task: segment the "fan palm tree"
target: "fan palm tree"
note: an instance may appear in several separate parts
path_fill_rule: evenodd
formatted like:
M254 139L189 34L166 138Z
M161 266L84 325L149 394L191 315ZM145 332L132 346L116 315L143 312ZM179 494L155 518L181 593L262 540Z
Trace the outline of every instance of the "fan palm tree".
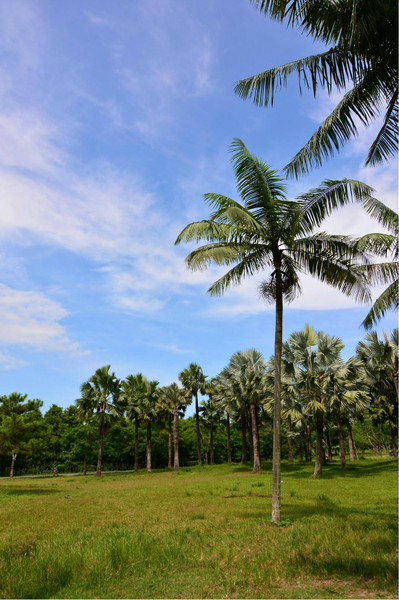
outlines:
M139 420L145 422L147 431L146 440L146 468L147 472L151 472L151 437L152 423L157 414L159 394L158 381L150 381L140 373L140 383L137 396L136 404L134 408L139 416Z
M137 374L127 376L126 380L121 383L121 400L125 408L127 420L133 423L135 428L134 441L134 470L138 471L139 464L138 459L138 438L140 415L141 410L140 409L141 403L147 392L147 381L141 372Z
M316 446L314 476L321 476L324 453L323 448L323 423L327 410L327 403L329 396L327 389L332 377L336 376L338 370L343 368L343 363L340 357L340 353L343 347L343 342L337 337L328 335L322 332L315 333L312 328L307 325L304 330L292 333L283 347L284 360L287 368L290 363L292 367L292 375L303 403L305 413L309 415L314 419L316 434Z
M357 133L356 119L368 126L380 113L381 109L385 110L384 122L369 150L365 165L373 165L389 159L397 153L398 97L398 45L397 22L398 7L396 0L249 0L261 11L278 21L286 21L290 25L297 27L316 40L332 46L324 52L278 66L240 81L235 85L235 92L243 98L252 98L255 104L262 106L273 105L275 92L286 87L289 74L298 73L300 93L303 87L311 89L315 97L320 89L326 89L329 94L335 89L341 92L351 86L342 99L304 146L286 166L284 171L289 175L298 175L318 166Z
M272 271L269 278L262 286L263 296L275 302L276 310L275 349L275 373L273 432L273 486L272 523L281 522L280 461L280 398L283 298L290 301L300 289L299 272L306 272L361 300L369 300L370 296L362 274L355 265L354 258L359 252L353 240L346 236L333 236L322 233L312 233L327 215L330 207L348 196L362 197L370 194L370 188L359 182L348 180L326 182L316 189L304 194L296 201L288 201L285 195L285 187L278 174L249 152L241 140L236 139L233 143L233 162L238 189L244 204L223 195L212 193L205 194L205 200L214 208L209 219L188 224L179 235L175 243L205 240L209 242L193 251L185 258L189 268L195 270L207 268L211 262L221 265L233 266L207 290L214 295L221 295L230 285L239 284L245 277L268 268Z
M93 422L98 426L99 441L96 474L97 478L101 476L101 471L103 444L104 437L114 421L122 414L122 409L119 401L120 389L120 381L116 378L115 373L109 373L110 365L107 365L100 368L85 382L81 386L81 398L77 400L79 412L83 419L88 422Z
M396 327L389 338L384 331L384 340L379 340L376 332L369 332L366 336L364 341L359 342L356 348L357 365L363 369L363 375L368 386L371 399L370 410L373 422L387 423L391 432L391 444L393 452L397 456L398 410L398 355L399 331Z
M179 413L184 414L186 407L192 402L191 392L185 389L180 389L174 381L173 383L160 389L160 393L159 404L160 410L167 410L173 412L173 430L174 452L174 471L179 471Z
M346 468L345 449L343 427L345 424L348 429L348 439L349 447L351 448L351 439L349 434L350 420L357 414L363 412L366 407L367 393L364 379L362 380L358 369L356 369L353 359L350 359L331 372L326 390L328 398L327 405L329 416L336 423L339 443L341 464L342 468ZM352 455L353 449L350 455L351 460L355 460Z
M197 439L197 455L198 465L201 465L202 461L201 452L201 436L199 418L198 393L205 394L205 383L206 377L203 373L202 369L197 363L190 363L190 365L179 374L178 378L182 385L186 390L190 391L195 400L196 435Z

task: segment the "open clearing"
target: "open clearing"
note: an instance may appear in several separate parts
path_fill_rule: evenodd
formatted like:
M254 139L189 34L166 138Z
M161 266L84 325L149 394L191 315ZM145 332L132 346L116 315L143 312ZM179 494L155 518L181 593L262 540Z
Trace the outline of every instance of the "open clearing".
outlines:
M397 596L397 460L388 458L362 460L348 466L344 473L337 463L325 466L321 480L311 478L313 466L305 464L283 464L282 495L283 519L291 521L283 527L270 526L271 498L271 464L264 462L262 472L256 475L242 465L222 465L183 469L178 473L161 471L150 473L103 475L99 481L92 477L80 477L0 481L0 596L11 598L365 598L392 598Z

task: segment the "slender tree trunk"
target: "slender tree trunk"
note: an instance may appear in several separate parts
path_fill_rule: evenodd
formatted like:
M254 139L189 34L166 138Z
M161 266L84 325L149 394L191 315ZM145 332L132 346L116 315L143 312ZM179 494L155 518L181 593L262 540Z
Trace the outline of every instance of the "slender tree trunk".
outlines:
M377 437L374 430L373 429L372 434L375 445L373 446L376 457L377 456L379 455L379 444L377 438Z
M261 461L261 448L260 444L259 427L259 413L257 407L255 411L256 427L256 433L258 449L259 457L259 461Z
M17 456L17 453L13 452L12 455L11 465L10 470L10 478L13 478L14 472L14 467Z
M198 398L198 393L196 390L195 395L195 401L196 421L196 425L197 447L197 451L198 465L202 465L201 448L200 426L199 419Z
M299 445L299 451L300 461L303 462L304 457L303 448L303 444L302 440L300 440Z
M339 442L340 455L341 465L342 468L346 468L346 465L345 448L343 430L341 421L339 417L337 417L336 422L337 422L337 426Z
M317 477L322 475L323 453L323 416L321 411L317 410L315 414L316 438L316 444L315 463L313 476Z
M247 428L247 434L249 442L250 457L250 461L253 462L254 460L254 449L253 440L252 421L252 417L250 411L248 411L246 416Z
M256 472L260 471L261 466L260 461L259 449L257 433L256 418L256 408L255 404L251 401L250 407L250 411L252 431L252 436L253 458L253 471Z
M227 432L227 462L230 464L232 462L231 445L230 425L230 417L228 412L227 415L227 426L226 424Z
M347 426L348 432L348 440L349 448L350 460L353 461L357 459L358 458L357 453L356 445L354 440L352 427L349 421Z
M332 453L331 444L328 427L326 425L325 439L327 447L328 458L331 462L332 458Z
M151 472L151 420L148 420L147 425L147 429L146 450L146 468L147 472Z
M394 456L397 457L398 455L398 449L396 441L397 433L397 428L392 427L390 428L391 432L391 449Z
M86 476L87 474L87 452L85 452L83 462L83 475Z
M208 450L205 450L204 455L204 464L207 465L208 465Z
M306 443L305 447L306 455L306 462L312 462L312 453L311 436L311 432L309 423L307 423L305 427L306 437Z
M178 471L179 469L179 415L178 408L174 408L174 425L173 429L174 445L174 471Z
M100 477L101 475L102 456L103 446L104 433L102 429L101 429L99 434L99 438L98 455L97 460L96 477Z
M281 262L280 256L274 260L276 277L276 308L275 331L275 350L274 354L275 358L274 398L273 421L273 478L272 501L272 513L271 522L274 524L281 522L281 446L280 437L281 415L281 366L282 346L283 324L283 299L282 295Z
M209 439L210 445L210 464L213 465L214 465L214 451L213 432L213 420L211 420L210 423L210 435Z
M245 464L246 462L247 464L247 447L246 428L247 430L246 422L245 409L243 409L241 413L241 420L242 442L242 452L241 463Z
M171 469L172 467L172 417L171 413L168 413L168 468Z
M136 417L135 420L135 433L134 454L134 471L137 472L139 467L139 461L138 444L138 440L139 426L138 417Z
M292 441L289 435L290 432L288 424L285 422L284 421L284 426L286 434L287 445L288 449L288 461L290 462L294 462L293 455L292 445Z

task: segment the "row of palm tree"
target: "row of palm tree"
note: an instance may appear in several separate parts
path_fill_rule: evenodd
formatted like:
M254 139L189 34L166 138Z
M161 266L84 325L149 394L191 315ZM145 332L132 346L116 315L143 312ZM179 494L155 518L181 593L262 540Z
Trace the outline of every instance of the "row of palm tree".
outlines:
M200 366L192 363L178 375L183 387L179 388L175 382L168 386L160 387L158 381L148 379L141 373L127 376L124 381L120 381L115 374L110 372L110 365L102 366L85 382L81 386L81 397L76 401L78 406L80 418L84 423L94 423L98 426L99 440L96 475L101 476L102 453L104 437L114 421L124 414L129 422L134 423L135 429L134 452L134 470L138 470L139 425L144 424L146 428L146 471L151 472L151 435L152 423L156 417L165 416L168 421L169 437L168 466L171 467L172 457L172 418L173 426L174 470L179 470L179 450L178 439L179 415L183 414L188 404L195 398L198 461L201 465L201 439L199 421L198 393L205 393L205 377Z
M198 391L198 380L202 381L201 391L209 397L197 406L196 425L202 422L201 453L207 463L214 464L214 432L222 424L227 430L227 463L232 461L230 423L241 429L242 441L241 463L247 463L247 440L254 472L261 471L259 424L272 421L274 404L275 356L265 361L258 350L248 349L233 354L227 366L213 379L207 380L198 365L192 364L179 375L180 381L185 381L185 387L179 387L176 383L160 388L157 381L150 381L142 374L130 375L121 383L107 365L98 369L90 379L81 385L81 398L77 401L80 418L83 422L97 425L99 436L97 467L97 476L101 476L101 465L104 436L115 421L122 416L134 424L134 470L138 470L139 425L146 428L146 469L151 472L151 456L152 426L155 420L166 422L168 429L168 467L175 470L179 470L179 420ZM391 430L391 449L397 454L396 444L398 409L397 393L398 329L394 330L390 338L384 333L384 340L379 340L375 332L368 333L364 341L359 342L355 356L344 363L340 355L343 345L341 339L314 330L307 325L302 331L294 332L282 346L281 377L281 403L282 429L285 433L288 450L288 460L293 461L293 445L308 462L312 461L312 429L315 435L315 457L314 476L321 476L325 457L332 458L330 432L338 436L341 465L345 467L345 435L348 441L351 461L358 456L351 426L368 413L374 425L383 424Z

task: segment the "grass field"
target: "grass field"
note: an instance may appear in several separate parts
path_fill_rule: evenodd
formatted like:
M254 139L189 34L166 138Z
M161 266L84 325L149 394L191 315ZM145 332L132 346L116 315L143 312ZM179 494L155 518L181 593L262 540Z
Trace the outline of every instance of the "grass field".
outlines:
M341 598L389 598L397 596L397 461L393 459L369 459L350 464L344 473L337 464L327 465L320 480L311 478L312 466L303 464L283 464L282 501L285 527L270 526L271 498L271 464L264 464L262 474L254 475L249 468L238 465L223 465L184 469L177 473L169 472L105 475L100 479L77 477L0 481L0 597L5 598Z

